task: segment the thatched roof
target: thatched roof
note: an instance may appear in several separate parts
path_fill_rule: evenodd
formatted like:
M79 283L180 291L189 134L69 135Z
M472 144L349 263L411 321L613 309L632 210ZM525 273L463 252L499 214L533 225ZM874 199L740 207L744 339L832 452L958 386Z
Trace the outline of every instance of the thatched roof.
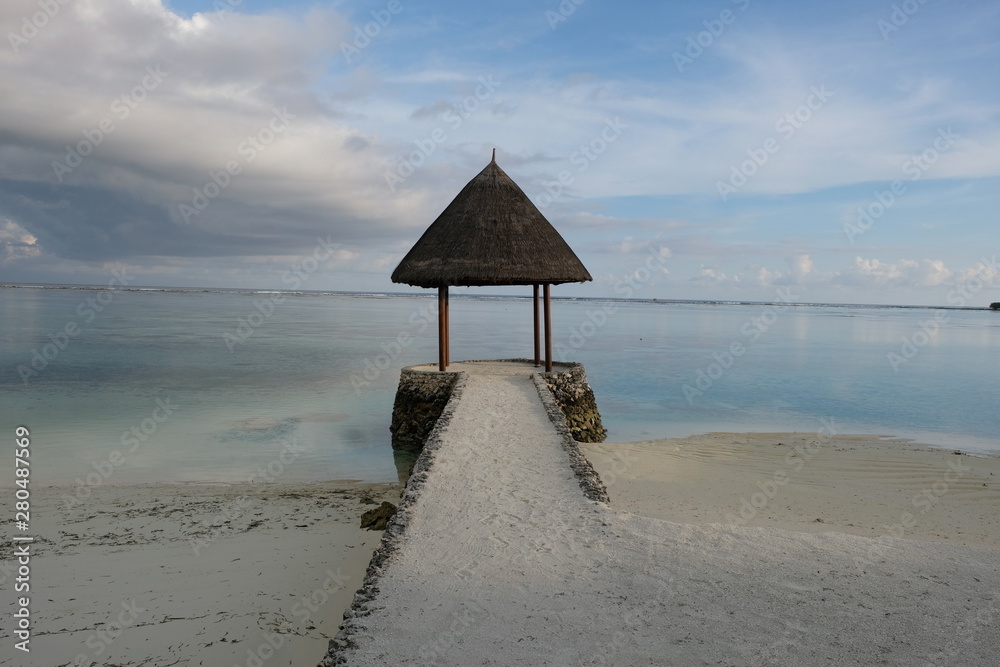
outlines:
M520 188L496 163L495 158L474 178L469 182L424 233L396 268L391 277L393 282L422 287L551 284L591 281L592 277L564 240Z

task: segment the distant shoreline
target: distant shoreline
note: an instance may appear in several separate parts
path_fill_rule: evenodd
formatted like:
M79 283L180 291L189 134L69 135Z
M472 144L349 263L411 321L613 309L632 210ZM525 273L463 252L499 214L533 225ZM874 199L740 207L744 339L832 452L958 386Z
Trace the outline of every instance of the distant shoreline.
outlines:
M141 293L201 293L245 295L278 294L303 297L336 296L359 298L436 298L436 294L430 291L414 292L309 290L292 290L257 288L199 287L143 286L113 287L97 285L54 284L39 283L0 283L0 289L82 290L91 291L115 291ZM992 311L988 304L981 306L950 306L891 304L870 304L806 302L721 300L717 299L680 299L559 296L554 294L551 299L561 301L579 301L673 305L739 306L771 306L886 310L897 309L920 310L975 311ZM465 294L452 292L451 298L478 300L496 300L501 299L530 300L532 295Z

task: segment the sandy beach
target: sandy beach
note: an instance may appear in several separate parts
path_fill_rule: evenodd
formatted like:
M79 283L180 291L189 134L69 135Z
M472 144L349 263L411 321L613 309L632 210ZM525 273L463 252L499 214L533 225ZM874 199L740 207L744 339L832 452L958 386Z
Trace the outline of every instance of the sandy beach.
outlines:
M321 657L362 577L381 533L359 529L360 514L384 499L398 503L398 486L332 482L300 485L155 485L98 487L80 504L68 509L67 490L51 486L33 493L33 532L36 537L31 560L32 639L30 655L14 649L11 638L0 647L0 664L52 667L56 665L207 665L312 665ZM2 545L4 589L12 588L12 546L7 541Z
M622 444L580 445L608 487L610 507L585 500L567 468L547 484L540 459L525 467L511 466L501 450L484 458L471 448L453 461L437 464L445 488L425 490L410 523L433 522L449 557L419 564L416 600L397 590L390 598L424 619L408 628L391 627L412 642L409 653L386 653L385 664L454 664L490 652L496 664L529 664L532 655L549 664L821 664L986 664L997 655L1000 618L1000 461L871 436L788 434L710 434L691 438ZM383 534L359 529L359 514L385 499L398 503L398 486L331 483L301 485L152 485L97 488L88 500L70 509L64 489L48 488L34 495L36 536L32 564L33 633L30 657L14 651L9 640L0 650L3 665L315 665L324 654ZM485 523L464 524L472 509L457 504L449 517L422 517L417 508L449 495L474 505L494 505ZM533 478L543 497L529 500L499 489L524 483ZM481 468L459 494L447 482L466 477L470 466ZM433 541L406 547L417 561L428 557ZM12 547L4 544L2 575L9 583ZM476 420L502 418L503 405L495 416L479 409ZM377 634L390 632L372 618L369 628ZM739 638L734 642L716 635L722 628ZM482 576L502 586L480 586ZM909 636L927 631L926 642Z
M581 444L581 448L601 475L614 508L679 523L712 524L774 528L813 533L833 531L873 538L886 536L1000 548L1000 458L959 454L955 451L872 435L778 434L743 434L715 433L686 438L621 444Z

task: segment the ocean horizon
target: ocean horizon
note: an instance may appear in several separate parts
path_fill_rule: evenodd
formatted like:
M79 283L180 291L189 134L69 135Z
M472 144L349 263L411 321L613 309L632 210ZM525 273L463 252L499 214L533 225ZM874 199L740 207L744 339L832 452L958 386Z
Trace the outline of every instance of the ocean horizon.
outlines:
M36 446L32 482L43 485L117 484L147 482L295 482L340 479L396 481L398 473L387 430L400 367L436 361L436 301L431 293L355 292L206 288L35 285L0 285L2 422L9 431L19 424L31 428ZM992 394L1000 362L1000 318L986 308L664 299L620 299L556 296L554 308L554 359L584 363L613 443L723 431L872 433L977 453L1000 454ZM453 360L531 357L531 297L455 292L451 310Z
M266 288L207 287L202 286L190 287L143 285L113 286L94 284L29 283L0 283L0 289L37 289L136 292L169 292L251 294L283 294L293 296L352 296L364 298L414 297L419 298L434 298L436 293L426 291L400 292L392 291L312 290L301 289L293 290ZM990 306L952 305L903 304L793 301L774 300L770 301L708 299L689 299L583 296L569 296L553 294L551 300L570 301L598 301L677 304L732 305L777 305L801 307L825 307L848 308L958 310L991 311ZM456 298L489 299L531 299L531 294L491 294L478 292L470 294L455 291L469 288L451 287L451 297Z

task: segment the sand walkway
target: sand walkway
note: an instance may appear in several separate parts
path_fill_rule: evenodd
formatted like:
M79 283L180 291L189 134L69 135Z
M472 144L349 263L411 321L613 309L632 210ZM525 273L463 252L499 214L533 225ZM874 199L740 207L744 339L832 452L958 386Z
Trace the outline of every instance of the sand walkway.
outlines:
M468 376L461 397L432 457L430 471L404 517L405 529L382 567L369 599L353 611L327 664L554 665L997 665L1000 652L1000 566L995 549L887 538L877 540L834 532L811 534L769 528L682 524L624 513L584 497L558 433L549 421L528 372L493 374L484 366Z

